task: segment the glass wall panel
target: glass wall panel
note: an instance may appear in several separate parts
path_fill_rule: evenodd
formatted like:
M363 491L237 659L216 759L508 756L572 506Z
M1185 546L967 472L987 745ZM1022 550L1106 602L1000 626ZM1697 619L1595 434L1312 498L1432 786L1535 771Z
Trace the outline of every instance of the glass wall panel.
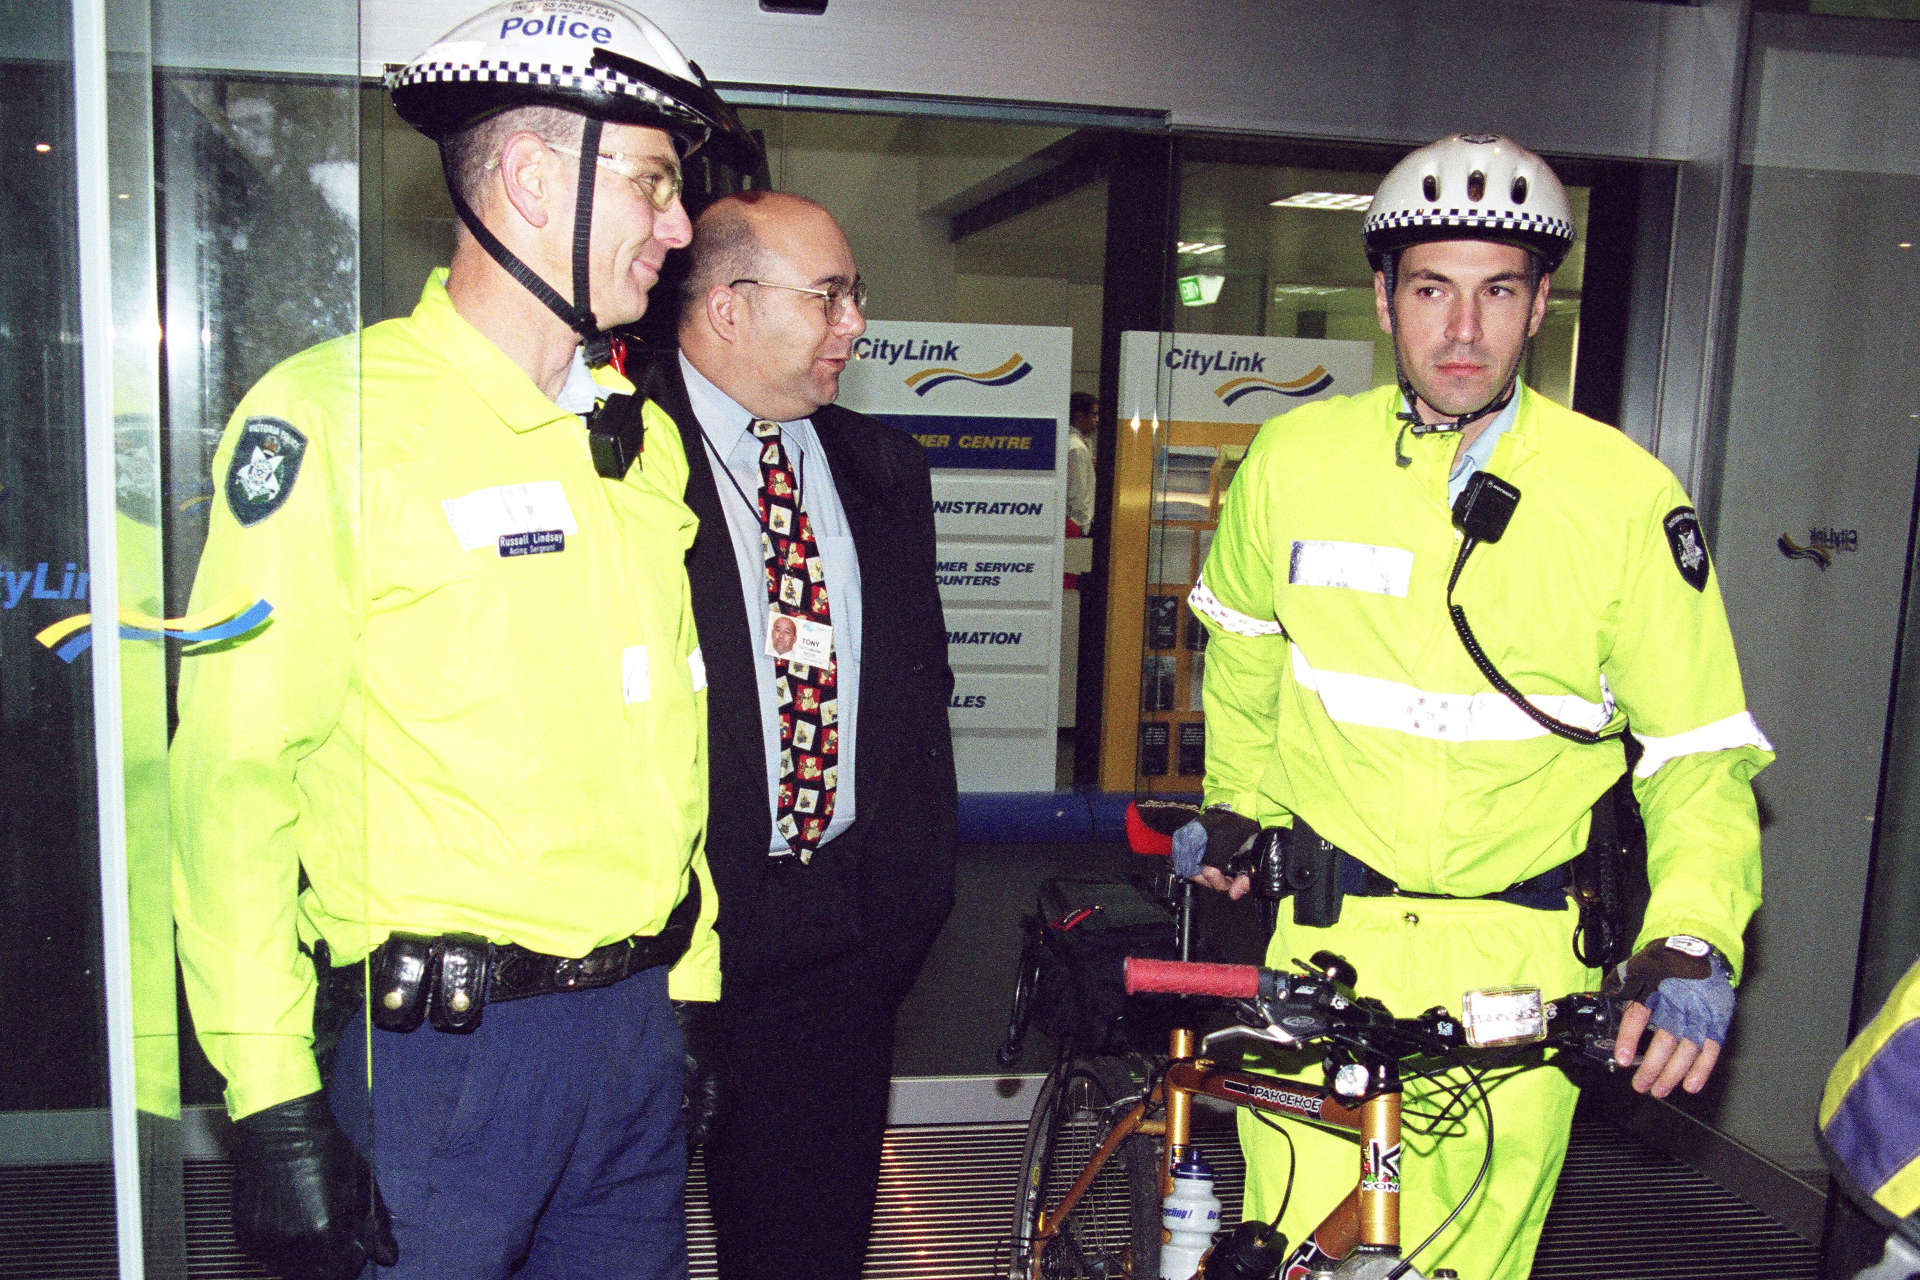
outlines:
M354 80L179 69L161 74L155 95L161 171L168 197L163 209L165 314L168 333L186 338L167 344L167 482L169 604L176 615L186 613L212 504L221 500L212 471L215 450L239 397L274 364L317 342L352 331L359 317L359 84ZM182 1043L185 1096L190 1105L213 1108L220 1104L222 1083L191 1036Z
M1871 1016L1920 949L1920 797L1915 788L1913 583L1915 478L1920 459L1920 378L1911 355L1912 299L1920 283L1920 151L1909 131L1877 129L1885 104L1920 98L1920 28L1905 24L1760 14L1753 20L1739 196L1741 258L1735 268L1714 543L1753 709L1779 757L1755 782L1764 825L1767 899L1750 931L1734 1052L1714 1117L1721 1130L1816 1183L1824 1167L1812 1139L1824 1082L1851 1029ZM1876 1236L1857 1220L1840 1222L1829 1243L1866 1247ZM1830 1274L1845 1275L1866 1258L1834 1255ZM1857 938L1859 970L1848 1006Z
M7 887L0 911L0 1038L14 1066L0 1077L0 1272L41 1275L73 1256L158 1277L184 1274L179 1090L165 804L166 684L156 630L163 626L157 350L147 6L142 2L4 8L5 90L0 95L13 169L5 194L12 227L0 280L0 382L12 411L0 435L0 788L0 873Z
M167 771L170 695L183 643L209 619L189 617L188 593L211 501L211 449L241 390L273 360L353 322L357 285L354 81L339 112L280 84L227 72L153 71L150 48L159 32L173 50L215 47L234 10L111 1L79 7L82 49L81 73L104 54L104 92L74 89L75 67L53 51L68 34L66 11L9 13L6 32L46 34L47 49L9 49L4 109L23 181L6 184L14 220L4 281L0 368L15 409L0 440L0 583L8 583L0 679L7 803L0 845L6 881L0 1032L16 1068L0 1075L0 1274L175 1277L236 1264L225 1228L225 1169L216 1135L220 1084L181 1025L171 905ZM121 642L101 651L79 624L117 598ZM354 47L357 9L307 16ZM135 1113L131 1145L119 1134L122 1090ZM89 165L104 167L105 191L88 204ZM104 524L96 496L90 527L87 485L111 495ZM88 310L92 281L106 280L106 309ZM103 143L87 145L88 116L102 117ZM108 448L91 440L105 404ZM347 218L313 217L333 200Z

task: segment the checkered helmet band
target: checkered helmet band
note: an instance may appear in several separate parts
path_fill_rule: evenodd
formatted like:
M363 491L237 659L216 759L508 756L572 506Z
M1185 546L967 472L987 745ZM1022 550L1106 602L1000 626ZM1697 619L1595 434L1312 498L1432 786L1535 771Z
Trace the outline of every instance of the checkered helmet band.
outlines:
M1460 238L1485 238L1516 244L1540 255L1548 272L1560 265L1575 241L1575 229L1565 189L1544 160L1510 140L1491 134L1453 135L1415 151L1398 163L1381 183L1361 225L1368 256L1377 267L1388 253L1425 241Z

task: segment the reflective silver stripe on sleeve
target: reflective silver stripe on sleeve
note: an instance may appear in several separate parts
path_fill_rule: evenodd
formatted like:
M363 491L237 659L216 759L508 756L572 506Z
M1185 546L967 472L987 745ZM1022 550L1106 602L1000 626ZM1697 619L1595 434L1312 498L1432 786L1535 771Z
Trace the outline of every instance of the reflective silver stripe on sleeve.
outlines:
M1667 763L1686 755L1750 746L1766 751L1774 750L1749 711L1744 711L1720 720L1667 738L1637 735L1645 751L1634 769L1635 777L1650 777Z
M1313 667L1297 644L1291 646L1291 670L1297 685L1316 694L1328 717L1338 723L1396 731L1419 737L1454 742L1483 741L1516 741L1544 736L1549 732L1499 692L1453 693L1424 690L1402 682L1342 672L1323 671ZM1561 721L1597 732L1607 724L1612 714L1611 701L1599 704L1574 695L1528 696L1531 705Z
M1189 595L1189 605L1195 612L1208 618L1230 633L1243 636L1277 636L1283 633L1277 621L1270 619L1262 620L1230 608L1219 601L1208 588L1202 575Z

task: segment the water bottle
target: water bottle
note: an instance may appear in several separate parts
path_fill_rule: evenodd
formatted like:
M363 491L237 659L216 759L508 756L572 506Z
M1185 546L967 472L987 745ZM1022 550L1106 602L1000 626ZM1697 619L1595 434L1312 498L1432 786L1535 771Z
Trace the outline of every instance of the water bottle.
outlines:
M1160 1253L1159 1280L1192 1280L1220 1225L1221 1203L1213 1191L1213 1171L1196 1148L1188 1147L1179 1152L1173 1170L1172 1189L1163 1202L1162 1223L1169 1236Z

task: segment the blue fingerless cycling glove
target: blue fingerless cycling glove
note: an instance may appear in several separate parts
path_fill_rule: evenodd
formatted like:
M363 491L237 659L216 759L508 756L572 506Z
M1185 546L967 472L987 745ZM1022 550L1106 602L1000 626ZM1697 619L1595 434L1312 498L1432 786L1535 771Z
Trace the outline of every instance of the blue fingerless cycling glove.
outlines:
M1603 988L1607 993L1643 1003L1649 1009L1651 1026L1697 1044L1724 1043L1735 1005L1728 966L1719 952L1702 940L1681 934L1652 941L1609 975Z

